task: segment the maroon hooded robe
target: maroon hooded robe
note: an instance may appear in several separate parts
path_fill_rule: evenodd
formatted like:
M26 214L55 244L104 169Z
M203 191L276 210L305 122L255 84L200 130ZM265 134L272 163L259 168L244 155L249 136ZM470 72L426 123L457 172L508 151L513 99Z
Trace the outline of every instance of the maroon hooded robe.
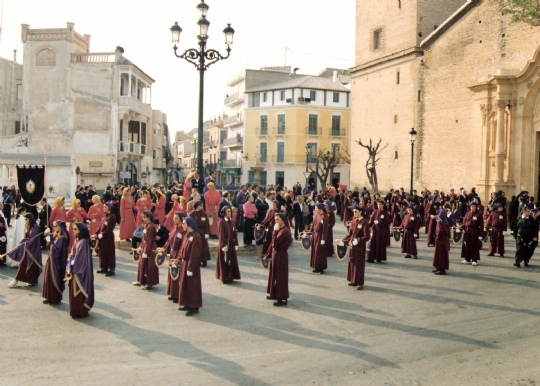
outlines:
M184 234L184 240L181 247L180 254L182 258L182 262L179 280L178 304L190 308L197 309L202 307L202 291L200 267L203 238L199 232L191 231ZM192 277L187 275L188 271L192 273Z
M347 277L347 281L357 286L360 286L364 284L365 263L366 255L366 244L371 237L369 224L367 219L360 217L360 219L354 218L351 220L347 235L343 238L343 243L352 243L354 239L359 243L350 250Z
M505 211L500 212L496 210L491 212L487 220L486 225L487 227L491 227L491 239L489 247L489 253L492 254L497 253L503 256L505 252L504 243L504 237L503 232L507 231L507 215Z
M269 274L267 286L267 292L270 298L274 299L285 300L289 298L289 293L288 282L289 274L288 249L292 242L292 237L290 229L285 220L286 225L277 231L273 230L273 233L271 249L271 255L268 268L269 270Z
M153 286L159 284L159 271L155 262L156 252L156 241L157 231L151 220L144 227L143 235L140 247L143 254L147 254L148 258L141 257L139 260L137 276L137 281L142 285Z
M222 218L219 224L219 237L216 266L215 277L225 283L241 279L236 251L235 247L238 246L237 234L232 219ZM228 249L227 251L222 251L226 245Z
M328 228L329 224L328 215L324 212L321 214L317 214L312 224L312 231L313 233L312 238L311 255L310 266L316 270L323 271L327 269L327 249L325 237L327 237L328 233ZM325 245L320 244L324 239Z
M416 213L410 214L406 213L403 217L402 225L404 230L402 240L401 252L413 256L417 256L417 252L416 239L415 235L418 235L419 230L420 226L420 218Z

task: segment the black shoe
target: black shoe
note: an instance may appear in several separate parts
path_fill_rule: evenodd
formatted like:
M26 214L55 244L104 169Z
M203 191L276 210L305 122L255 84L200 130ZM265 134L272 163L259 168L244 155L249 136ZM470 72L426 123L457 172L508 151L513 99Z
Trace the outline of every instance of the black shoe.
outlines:
M207 262L205 261L206 262L201 262L201 267L207 267Z
M502 254L501 253L500 258L504 258L504 254Z
M189 310L189 307L185 306L182 306L177 309L180 311L185 311Z
M369 259L365 261L369 263L374 263L374 260L370 259Z
M405 258L411 258L411 255L408 254L403 257Z
M174 303L178 303L178 298L169 298L169 300L170 300Z
M529 265L529 263L525 261L524 264L525 267L528 267Z
M101 274L105 274L109 271L106 269L102 269L100 270L99 270L95 273Z
M512 264L518 268L521 268L521 266L519 262L515 262L517 263Z
M71 319L79 319L84 317L82 316L74 315L70 316L73 318Z
M324 270L320 270L319 273L321 275L323 275L325 273Z
M50 304L50 302L49 301L45 299L45 301L44 299L42 303L45 304Z
M190 309L186 312L186 316L191 316L196 314L200 311L197 309Z
M433 273L439 272L439 269L434 269L436 270L432 270Z
M266 299L269 300L275 300L277 299L269 296L267 296Z
M318 273L321 271L319 270L315 269L311 271L314 273Z
M110 271L106 273L105 276L108 277L113 276L115 275L115 271Z
M356 286L356 284L350 283L349 282L348 286Z
M486 256L494 256L494 253L490 253Z
M446 275L446 274L445 270L440 270L434 273L436 275Z
M274 306L285 306L287 305L287 301L285 300L278 300L278 301L273 303Z
M411 257L414 259L417 259L417 256L416 255Z

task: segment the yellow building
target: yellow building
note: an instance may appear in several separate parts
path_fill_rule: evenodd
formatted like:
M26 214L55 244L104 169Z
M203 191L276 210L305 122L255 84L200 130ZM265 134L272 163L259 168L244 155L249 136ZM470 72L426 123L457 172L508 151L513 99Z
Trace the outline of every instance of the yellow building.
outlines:
M260 165L266 168L261 174L261 184L291 187L299 181L303 187L306 182L305 172L307 163L315 169L318 151L322 150L327 152L336 147L348 151L350 139L350 126L349 89L341 84L335 73L333 79L322 76L304 76L296 74L280 82L245 89L245 128L243 174L248 176L247 182L253 182L253 172L249 169L256 165L256 156ZM349 164L340 162L327 182L334 184L349 184ZM320 184L312 173L308 180L317 188Z

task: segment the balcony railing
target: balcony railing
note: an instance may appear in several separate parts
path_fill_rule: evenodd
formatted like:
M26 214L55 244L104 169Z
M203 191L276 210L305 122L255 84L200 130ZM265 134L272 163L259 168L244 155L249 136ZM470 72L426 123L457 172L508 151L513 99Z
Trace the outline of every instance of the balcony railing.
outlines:
M306 127L306 134L309 135L322 135L322 128L314 128Z
M118 152L123 153L128 153L145 155L146 153L146 145L131 142L127 141L123 141L118 143Z
M285 154L281 156L279 155L275 155L275 154L268 157L269 162L275 163L294 164L298 164L305 165L306 163L306 156L304 155L291 155ZM316 161L316 157L309 157L309 163L315 163Z
M243 101L243 94L235 93L225 98L224 103L226 105L228 105L236 103Z
M231 159L227 159L229 160L223 160L222 166L224 167L222 168L241 168L242 166L241 160Z
M243 140L243 138L241 137L239 138L228 138L223 140L223 147L231 148L232 147L242 146Z
M260 135L267 135L268 133L268 128L266 127L256 128L256 133L258 133Z
M114 63L116 59L114 52L110 53L71 53L71 62L78 63Z
M330 131L331 135L334 136L345 136L346 134L346 129L337 129L331 128Z
M283 125L283 127L273 128L272 132L277 135L285 135L286 131L286 129Z
M243 120L241 117L233 116L228 116L230 117L226 117L223 121L223 125L226 126L230 126L238 124L240 124L244 121Z

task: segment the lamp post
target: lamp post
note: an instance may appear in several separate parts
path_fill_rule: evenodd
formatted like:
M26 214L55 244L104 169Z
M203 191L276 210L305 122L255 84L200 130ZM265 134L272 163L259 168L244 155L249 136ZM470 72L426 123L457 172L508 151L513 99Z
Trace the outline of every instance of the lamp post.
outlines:
M206 18L209 7L203 0L197 7L201 17L197 23L199 27L198 43L199 49L190 48L180 55L177 52L178 48L176 44L180 42L180 35L182 30L177 21L170 29L172 35L173 49L176 57L187 61L193 64L199 72L199 97L198 132L197 167L200 175L204 175L203 154L203 116L204 94L204 73L210 66L218 61L229 58L234 34L235 32L229 23L223 31L224 32L227 55L223 56L218 51L211 49L207 50L206 45L208 38L208 31L210 23Z
M305 187L305 191L308 191L309 176L308 172L309 156L309 151L310 149L308 145L305 146L306 160L306 169L305 174L306 180Z
M414 149L414 144L416 139L417 133L413 127L409 132L411 144L411 160L410 179L410 193L412 196L413 192L413 169Z

